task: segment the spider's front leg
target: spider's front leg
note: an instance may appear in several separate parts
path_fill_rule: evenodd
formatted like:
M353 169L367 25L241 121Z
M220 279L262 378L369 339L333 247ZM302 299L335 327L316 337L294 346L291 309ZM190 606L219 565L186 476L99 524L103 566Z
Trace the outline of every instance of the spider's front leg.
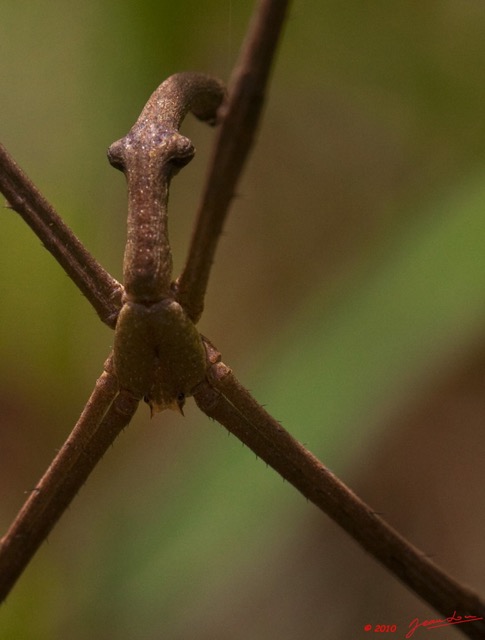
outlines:
M127 426L134 414L139 402L138 398L126 391L120 392L116 378L113 373L112 359L110 356L105 365L105 370L97 381L94 389L75 427L47 470L32 492L5 535L0 541L0 602L4 600L43 541L47 536L106 451L120 432Z
M129 204L127 240L124 259L124 286L123 305L116 324L114 347L114 367L121 388L147 400L153 412L171 408L181 410L186 397L205 376L206 366L205 353L200 336L194 324L172 293L172 258L168 235L168 192L171 179L195 155L192 143L177 131L187 111L192 111L199 119L210 124L215 123L217 110L224 96L224 88L220 82L208 76L195 73L181 73L170 77L154 92L136 123L125 137L111 145L107 154L112 165L123 171L127 179Z

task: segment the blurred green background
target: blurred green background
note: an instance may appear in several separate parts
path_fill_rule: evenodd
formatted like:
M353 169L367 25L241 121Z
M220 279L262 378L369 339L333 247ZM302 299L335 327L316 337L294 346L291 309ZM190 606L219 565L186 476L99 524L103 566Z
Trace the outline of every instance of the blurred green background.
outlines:
M218 250L201 330L212 339L239 377L283 424L405 535L459 579L485 592L483 531L485 511L480 490L484 480L485 348L485 5L480 0L411 2L296 0L293 6L278 56L261 131ZM186 418L163 414L151 420L145 407L105 457L0 610L0 638L131 639L361 637L364 624L397 624L402 631L414 617L434 614L249 451L187 403ZM209 0L65 3L3 0L0 7L0 139L95 256L120 279L125 229L126 196L123 177L108 166L104 150L128 130L152 91L169 74L183 70L203 70L227 79L237 55L253 3ZM112 336L27 227L12 211L0 211L0 522L4 531L73 425L109 352ZM171 197L171 233L176 269L182 265L214 133L188 118L183 128L198 148L195 160L174 180Z

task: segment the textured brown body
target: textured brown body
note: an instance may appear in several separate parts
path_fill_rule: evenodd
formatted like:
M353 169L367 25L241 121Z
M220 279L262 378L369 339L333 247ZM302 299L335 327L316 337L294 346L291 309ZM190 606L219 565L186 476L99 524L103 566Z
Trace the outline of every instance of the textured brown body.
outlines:
M206 370L206 361L205 352L200 335L195 326L178 303L169 298L149 306L128 301L121 310L115 335L114 352L114 364L117 377L121 386L131 390L135 395L145 398L153 411L160 411L166 408L181 408L186 396L190 395L194 387L203 380Z
M185 398L204 377L206 369L205 353L200 336L191 320L172 294L172 258L168 234L168 192L171 178L192 159L195 151L191 141L177 132L182 120L189 110L198 118L211 124L215 123L217 110L224 96L223 84L211 77L195 73L182 73L168 78L152 95L135 124L127 135L110 146L108 156L112 165L123 171L127 179L129 205L126 246L123 266L125 291L122 308L116 324L114 348L114 368L120 387L147 401L153 411L161 411L166 408L182 409Z

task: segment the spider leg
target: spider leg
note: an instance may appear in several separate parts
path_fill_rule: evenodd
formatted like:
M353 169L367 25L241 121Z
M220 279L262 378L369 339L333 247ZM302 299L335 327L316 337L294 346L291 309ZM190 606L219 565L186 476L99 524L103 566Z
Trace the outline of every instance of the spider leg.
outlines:
M283 428L251 395L239 382L230 369L220 359L220 355L214 347L206 342L208 359L211 364L208 374L208 379L199 385L194 392L196 403L204 413L224 426L321 510L330 517L405 584L427 602L446 615L446 611L470 611L485 620L485 603L471 590L456 581L404 538L380 517ZM482 634L485 629L485 622L477 622L477 633Z
M41 544L48 535L108 448L123 428L127 426L135 412L140 399L126 391L119 390L118 383L112 372L111 355L106 362L105 370L98 379L94 389L75 427L47 470L23 506L5 535L0 541L0 602L4 600Z
M105 270L87 250L16 163L4 147L0 143L0 190L6 197L9 207L17 212L31 228L92 305L102 321L113 329L120 308L123 286Z
M266 85L289 3L287 0L260 0L229 85L228 99L220 109L221 124L216 141L200 206L198 210L196 224L184 270L174 285L176 298L195 324L203 312L205 293L220 234L243 167L252 145L262 110Z

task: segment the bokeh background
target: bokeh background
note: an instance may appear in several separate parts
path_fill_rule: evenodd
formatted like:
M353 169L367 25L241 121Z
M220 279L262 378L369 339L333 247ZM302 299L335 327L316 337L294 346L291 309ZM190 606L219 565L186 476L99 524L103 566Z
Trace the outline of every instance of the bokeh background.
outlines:
M280 421L393 525L458 579L484 592L485 356L485 4L480 0L374 1L295 0L281 45L262 127L217 255L201 330L213 340L245 385ZM188 402L185 418L163 414L151 420L145 407L104 458L0 610L0 637L11 639L230 639L361 638L366 624L396 624L402 636L413 618L435 617L435 613L360 550L356 544L237 441ZM204 70L228 79L253 5L231 0L36 2L3 0L0 9L0 138L91 251L119 279L125 231L126 196L123 177L106 162L105 149L128 130L151 92L167 75L180 70ZM23 222L5 208L0 215L0 525L6 528L74 424L110 349L112 335ZM214 133L188 118L183 129L197 145L197 158L174 180L171 198L171 233L176 269L182 265ZM457 630L442 628L440 638L458 638Z

